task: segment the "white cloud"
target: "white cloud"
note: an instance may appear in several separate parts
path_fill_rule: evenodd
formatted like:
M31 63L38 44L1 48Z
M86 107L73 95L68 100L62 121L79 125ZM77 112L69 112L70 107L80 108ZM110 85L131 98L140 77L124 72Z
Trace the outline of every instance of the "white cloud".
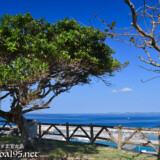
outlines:
M117 89L112 90L112 93L125 92L132 92L134 90L130 88L125 87L127 88L123 88L120 90L115 90Z
M130 88L124 88L119 91L121 92L129 92L134 91Z
M119 91L117 90L112 90L112 93L117 93Z

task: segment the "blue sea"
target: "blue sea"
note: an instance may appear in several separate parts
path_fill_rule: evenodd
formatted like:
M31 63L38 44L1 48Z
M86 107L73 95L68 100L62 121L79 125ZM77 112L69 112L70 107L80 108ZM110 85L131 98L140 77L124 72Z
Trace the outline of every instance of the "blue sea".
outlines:
M104 114L27 114L24 116L28 119L35 119L39 122L50 123L59 123L64 124L68 122L68 123L73 124L88 124L92 123L95 125L101 125L114 126L118 126L120 123L122 126L131 127L135 127L154 128L158 128L156 127L160 126L160 113L116 113L118 114L112 113L108 113Z

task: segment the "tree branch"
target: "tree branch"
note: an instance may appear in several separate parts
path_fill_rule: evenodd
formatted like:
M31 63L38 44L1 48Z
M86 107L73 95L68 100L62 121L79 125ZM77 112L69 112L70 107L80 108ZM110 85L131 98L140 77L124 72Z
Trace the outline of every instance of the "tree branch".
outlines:
M139 65L135 65L143 69L151 72L160 73L160 70L155 70L157 69L153 70L155 69L149 69Z
M23 114L33 111L37 110L51 108L49 107L44 106L40 107L37 105L29 109L22 111L22 115Z
M10 92L6 94L0 98L1 100L5 98L12 93L10 93Z
M137 23L137 16L134 5L129 1L131 0L124 0L125 3L130 7L132 14L132 18L133 24L132 24L138 32L145 36L146 37L150 38L152 40L152 44L157 51L160 51L160 47L156 42L153 35L151 34L146 33Z
M7 112L0 110L0 117L1 117L5 119L9 118L8 117L8 112Z
M157 63L153 61L147 61L145 60L140 56L137 57L141 59L140 60L148 64L150 64L157 67L160 67L160 64Z
M145 80L141 80L141 82L145 83L152 80L160 77L160 76L156 76L154 77L153 77L149 79L144 81Z

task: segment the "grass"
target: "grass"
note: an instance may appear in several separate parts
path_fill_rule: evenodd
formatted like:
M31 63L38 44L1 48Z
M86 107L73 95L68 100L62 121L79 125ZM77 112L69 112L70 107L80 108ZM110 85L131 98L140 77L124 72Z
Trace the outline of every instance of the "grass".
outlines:
M10 136L4 135L0 135L0 144L20 144L21 141L20 137L16 136Z
M140 154L141 153L135 153L124 151L119 151L116 149L108 147L100 146L99 146L95 144L90 144L71 142L58 141L52 140L43 139L35 142L38 151L40 151L40 160L46 160L44 159L53 160L76 160L103 160L157 160L156 156ZM12 136L0 136L0 144L20 144L20 137Z

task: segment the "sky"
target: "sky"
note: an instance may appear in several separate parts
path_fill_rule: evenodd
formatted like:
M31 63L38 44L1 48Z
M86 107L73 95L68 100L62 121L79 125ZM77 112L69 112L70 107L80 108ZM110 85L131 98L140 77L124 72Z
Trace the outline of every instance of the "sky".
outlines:
M76 86L71 89L69 93L64 93L60 95L52 101L50 105L52 107L49 109L36 111L35 113L94 113L127 112L160 112L160 96L159 98L160 85L159 84L160 78L155 79L146 83L142 83L140 79L145 80L157 75L156 74L149 72L138 67L137 65L142 65L151 68L142 62L137 58L137 54L145 57L143 50L138 49L134 46L130 46L121 42L114 41L108 38L106 42L110 47L116 51L115 57L122 63L126 61L130 62L129 66L124 69L123 71L114 73L114 76L107 79L112 85L111 86L107 86L101 81L94 79L90 85ZM34 18L46 18L46 21L53 23L66 17L73 18L89 27L90 24L89 19L94 27L102 30L104 29L102 25L94 16L95 14L109 24L114 21L116 21L116 26L120 27L124 27L129 26L130 20L128 17L130 13L130 10L123 0L77 0L26 0L28 1L20 0L0 0L1 3L0 8L0 16L3 16L5 14L9 14L13 15L18 13L25 14L26 11L30 12ZM132 2L137 6L143 5L143 0L133 0ZM8 102L3 100L2 105L2 109L7 110L8 106Z

